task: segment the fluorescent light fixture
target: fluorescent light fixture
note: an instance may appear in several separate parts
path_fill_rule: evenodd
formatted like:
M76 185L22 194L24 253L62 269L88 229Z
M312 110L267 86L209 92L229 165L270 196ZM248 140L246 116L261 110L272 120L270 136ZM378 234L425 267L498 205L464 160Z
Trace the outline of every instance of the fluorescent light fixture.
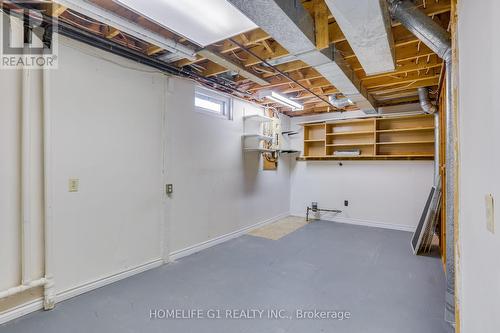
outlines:
M303 105L300 104L284 96L273 91L267 90L260 92L260 97L269 99L281 104L292 109L294 111L303 109Z
M255 24L231 4L225 0L125 0L113 0L116 2L176 33L186 38L203 47L253 29L258 28Z

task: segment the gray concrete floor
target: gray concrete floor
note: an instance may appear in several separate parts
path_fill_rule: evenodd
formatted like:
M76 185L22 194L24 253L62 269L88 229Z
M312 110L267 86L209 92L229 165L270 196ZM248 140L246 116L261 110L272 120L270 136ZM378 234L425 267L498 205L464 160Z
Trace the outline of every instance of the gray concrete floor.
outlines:
M412 256L409 245L411 233L319 221L310 224L276 241L246 235L182 259L175 263L160 267L93 291L58 304L55 310L47 312L39 311L0 326L0 333L35 333L150 332L232 332L251 333L276 332L338 332L429 333L450 331L443 319L445 283L443 271L439 257ZM284 309L292 319L268 319L265 312L262 319L150 319L150 309L221 309L224 318L226 309ZM329 319L309 320L295 318L295 309L342 310L351 312L351 318L343 321Z

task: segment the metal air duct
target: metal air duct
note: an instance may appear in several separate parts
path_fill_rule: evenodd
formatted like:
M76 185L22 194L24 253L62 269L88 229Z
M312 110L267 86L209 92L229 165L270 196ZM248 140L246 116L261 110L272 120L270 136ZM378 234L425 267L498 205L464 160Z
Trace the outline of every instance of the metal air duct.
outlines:
M393 38L391 26L391 21L386 1L374 0L325 0L328 7L333 14L340 28L353 50L367 75L371 75L386 72L390 72L395 70L395 59Z
M455 196L456 176L457 159L456 152L456 117L454 110L452 82L453 82L452 49L450 34L416 7L414 3L408 0L387 0L392 17L397 20L444 60L446 64L446 97L445 126L446 140L445 144L446 156L445 166L446 174L445 180L446 186L445 185L446 228L446 279L447 281L445 303L445 320L451 323L455 323L455 241L454 236L455 206L456 194Z
M341 54L332 47L320 51L316 47L315 41L314 22L310 15L304 8L301 3L295 0L228 0L244 14L281 44L290 54L314 68L345 96L355 103L359 108L368 113L376 113L374 100L361 85L359 80L354 72L348 65Z
M420 105L422 109L425 113L432 114L436 112L437 111L437 107L433 104L430 101L428 88L424 87L420 87L419 89L418 87L418 93L419 97Z

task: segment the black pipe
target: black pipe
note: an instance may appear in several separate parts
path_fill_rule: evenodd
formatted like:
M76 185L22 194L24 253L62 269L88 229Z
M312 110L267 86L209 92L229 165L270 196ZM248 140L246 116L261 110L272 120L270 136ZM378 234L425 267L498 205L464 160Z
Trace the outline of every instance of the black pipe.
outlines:
M232 38L228 39L234 44L241 48L244 51L254 57L258 59L262 62L268 66L272 68L281 75L292 82L295 83L321 100L325 102L337 110L341 112L343 112L344 111L336 107L328 100L315 93L307 87L301 84L301 83L294 79L284 72L280 70L275 66L271 64L261 57L259 56L254 52L247 48L242 44L238 42Z
M182 69L156 59L148 57L140 52L130 49L110 40L79 29L70 25L70 24L59 21L57 31L62 35L120 56L157 69L163 72L176 76L191 78L204 84L215 85L213 88L220 90L224 88L224 92L230 91L236 93L246 96L250 96L252 95L232 87L219 82L211 78L207 78L193 72Z
M47 15L43 12L44 29L53 29L53 23L56 22L56 29L53 31L62 35L100 49L131 60L159 70L160 71L171 75L188 78L192 79L203 84L208 85L212 88L227 93L234 93L239 95L253 98L251 94L240 90L212 78L208 78L194 72L185 70L174 66L162 61L149 57L142 53L131 49L113 41L108 39L77 28L68 23ZM34 8L33 5L16 3L18 8L30 9ZM11 8L3 7L0 10L9 14Z

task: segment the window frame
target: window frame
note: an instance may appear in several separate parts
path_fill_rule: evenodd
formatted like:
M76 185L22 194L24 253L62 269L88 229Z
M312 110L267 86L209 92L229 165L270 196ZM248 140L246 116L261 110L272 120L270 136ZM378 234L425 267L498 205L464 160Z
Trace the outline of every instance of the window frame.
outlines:
M223 119L232 120L233 99L229 96L211 90L200 86L196 86L195 89L193 104L196 112L205 114ZM216 103L222 106L221 112L216 111L196 105L196 99L200 99L205 100L212 103Z

